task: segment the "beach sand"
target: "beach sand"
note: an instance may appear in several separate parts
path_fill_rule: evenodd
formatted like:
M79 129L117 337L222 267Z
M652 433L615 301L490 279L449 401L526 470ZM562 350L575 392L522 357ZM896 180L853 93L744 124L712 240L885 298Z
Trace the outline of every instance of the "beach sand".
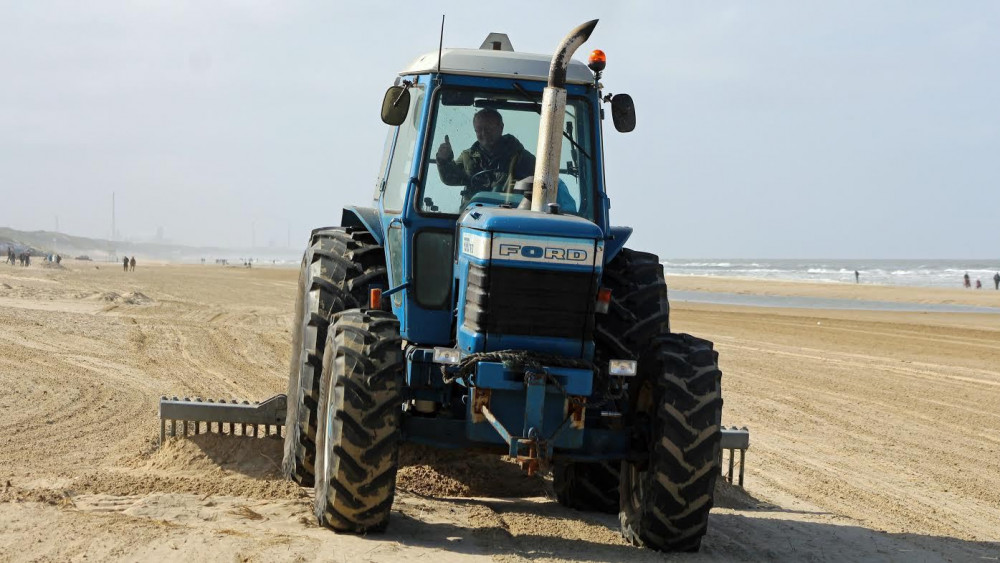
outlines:
M44 560L351 561L436 560L663 561L665 556L625 545L617 533L617 516L568 511L545 496L549 482L528 478L500 460L407 452L389 532L365 537L339 535L314 525L311 492L280 479L281 440L203 435L158 446L157 401L163 395L260 400L286 389L295 269L142 264L126 275L118 265L66 260L61 268L0 266L0 561ZM703 551L691 560L963 560L998 557L1000 546L1000 319L999 315L778 309L673 303L672 329L715 340L724 376L724 424L751 428L745 491L720 483ZM1000 306L1000 292L772 282L677 277L669 279L672 289Z

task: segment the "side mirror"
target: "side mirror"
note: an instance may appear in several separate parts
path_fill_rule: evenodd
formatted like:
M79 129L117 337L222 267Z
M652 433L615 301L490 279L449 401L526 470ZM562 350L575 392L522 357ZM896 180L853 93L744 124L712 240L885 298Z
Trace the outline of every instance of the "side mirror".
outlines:
M384 123L391 126L397 126L401 124L405 121L407 115L410 102L410 96L406 87L402 86L392 86L387 91L384 97L381 112L381 118Z
M615 128L620 132L630 132L634 130L636 122L634 103L631 97L626 94L617 94L612 97L611 102L611 108L612 116Z

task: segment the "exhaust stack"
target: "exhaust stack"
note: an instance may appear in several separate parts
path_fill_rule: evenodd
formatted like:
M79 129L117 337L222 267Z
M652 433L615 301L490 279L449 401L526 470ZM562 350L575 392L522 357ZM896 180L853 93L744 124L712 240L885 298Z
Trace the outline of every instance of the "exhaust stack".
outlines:
M555 203L557 198L558 181L562 140L562 125L565 117L566 95L565 87L567 68L575 51L589 38L598 21L595 19L576 27L562 40L552 58L547 86L543 91L540 125L531 206L532 211L544 211L549 203Z

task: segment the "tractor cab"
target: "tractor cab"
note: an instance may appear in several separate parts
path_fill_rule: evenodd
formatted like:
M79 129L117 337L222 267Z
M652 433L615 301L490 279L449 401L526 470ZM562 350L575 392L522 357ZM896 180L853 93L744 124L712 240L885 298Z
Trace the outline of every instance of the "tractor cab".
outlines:
M590 66L572 59L565 68L563 110L558 125L542 128L543 98L551 68L551 56L515 52L505 34L488 35L480 49L444 49L423 55L406 67L384 97L382 119L391 126L376 194L378 230L384 233L390 285L386 292L405 339L427 345L446 346L457 344L464 291L460 245L483 233L479 227L468 226L463 236L461 225L521 222L514 234L565 245L521 245L543 249L541 258L521 257L533 261L535 269L548 260L555 269L579 267L578 261L556 262L556 256L579 241L561 239L566 233L587 231L589 277L597 276L602 265L594 260L611 234L608 224L608 200L604 190L601 130L602 104L599 79L604 55L597 51ZM530 212L539 149L552 143L541 137L552 128L559 139L559 150L549 159L557 163L554 198L544 206L547 218ZM575 297L592 305L597 291L594 278ZM584 345L585 332L575 336L577 351ZM616 114L635 117L630 105ZM616 96L613 105L622 106L627 96ZM524 232L527 225L535 225L535 232ZM503 219L488 219L499 212Z

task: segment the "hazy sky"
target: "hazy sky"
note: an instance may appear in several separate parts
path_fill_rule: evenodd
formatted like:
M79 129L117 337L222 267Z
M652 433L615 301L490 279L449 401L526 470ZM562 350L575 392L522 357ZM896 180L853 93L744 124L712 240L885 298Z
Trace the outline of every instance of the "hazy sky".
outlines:
M419 54L437 49L440 15L446 14L445 46L475 48L490 31L508 32L515 50L550 53L569 29L591 18L602 20L577 58L598 47L608 54L607 91L631 93L637 104L638 127L624 136L607 126L606 164L613 222L636 228L630 246L670 257L881 257L1000 258L1000 2L986 1L551 2L426 2L370 7L358 3L237 1L61 2L0 0L0 225L27 230L58 228L65 233L105 238L110 235L111 193L117 193L118 229L124 237L151 238L160 227L174 243L236 246L269 245L301 247L310 228L339 223L342 206L369 202L387 128L379 119L380 99L398 71Z

